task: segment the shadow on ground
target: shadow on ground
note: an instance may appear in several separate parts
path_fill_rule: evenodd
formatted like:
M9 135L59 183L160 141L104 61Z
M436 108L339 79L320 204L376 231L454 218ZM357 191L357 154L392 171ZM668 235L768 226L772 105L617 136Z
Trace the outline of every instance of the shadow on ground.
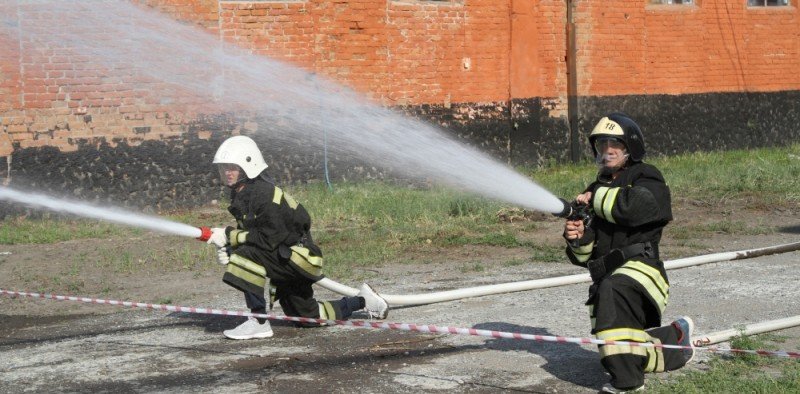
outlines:
M789 226L778 228L778 232L790 234L800 234L800 225L796 225L798 226Z
M485 347L496 350L507 351L526 351L540 356L547 361L541 368L551 374L556 378L580 386L591 389L598 389L610 379L601 366L598 353L590 348L576 344L570 343L540 342L540 341L498 338L485 341ZM476 329L501 331L533 335L556 336L545 328L524 326L500 322L485 322L472 327Z

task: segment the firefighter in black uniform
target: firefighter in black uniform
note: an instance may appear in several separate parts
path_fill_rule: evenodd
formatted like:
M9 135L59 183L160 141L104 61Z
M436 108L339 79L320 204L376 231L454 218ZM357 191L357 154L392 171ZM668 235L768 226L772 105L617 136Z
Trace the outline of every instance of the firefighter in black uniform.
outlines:
M322 278L322 254L311 238L311 220L307 210L276 184L266 171L268 166L254 141L247 136L235 136L224 141L216 152L213 163L218 165L222 182L231 189L231 203L228 209L237 221L237 227L213 228L207 242L217 247L217 260L227 268L222 281L244 292L247 307L254 313L266 313L268 303L264 296L267 282L286 315L318 319L339 320L348 318L355 310L366 309L370 317L384 319L388 312L388 304L366 284L362 285L358 295L334 301L317 302L313 295L312 284ZM273 334L268 320L251 318L236 328L224 331L225 336L232 339L270 338ZM270 307L274 300L270 295Z
M586 220L567 220L564 233L567 244L566 253L572 263L589 269L593 281L588 301L593 334L597 339L645 343L691 346L691 334L694 325L690 318L682 317L668 325L660 327L662 315L669 298L669 283L659 252L659 243L664 226L672 219L670 191L660 171L652 165L642 162L645 152L642 131L632 119L622 113L612 113L599 121L589 137L599 169L597 179L574 201L576 206L587 205L592 214L584 216ZM599 350L602 366L611 374L611 381L602 387L603 392L624 392L641 390L644 386L644 373L669 371L683 367L694 355L694 350L614 345L600 345Z

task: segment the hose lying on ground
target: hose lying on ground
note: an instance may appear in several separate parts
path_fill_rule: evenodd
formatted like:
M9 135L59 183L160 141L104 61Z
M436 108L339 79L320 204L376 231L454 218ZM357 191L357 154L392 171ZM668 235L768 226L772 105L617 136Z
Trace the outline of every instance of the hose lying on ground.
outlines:
M466 298L530 290L574 284L591 281L590 275L586 273L573 275L473 287L422 294L402 295L380 294L391 306L406 306L427 304L450 301ZM800 242L738 251L716 253L666 261L665 267L667 270L718 262L745 259L800 250ZM315 284L332 291L347 296L353 296L357 294L358 290L327 278L323 278Z

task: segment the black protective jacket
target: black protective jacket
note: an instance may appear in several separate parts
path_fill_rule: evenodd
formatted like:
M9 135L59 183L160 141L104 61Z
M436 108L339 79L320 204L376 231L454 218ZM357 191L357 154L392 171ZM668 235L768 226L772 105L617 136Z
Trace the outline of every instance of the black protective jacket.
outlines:
M651 256L638 256L637 260L657 268L666 280L666 275L659 254L659 244L664 226L672 219L670 191L660 171L654 166L644 163L634 163L618 172L617 178L612 180L610 176L601 172L596 181L589 185L586 190L593 192L592 203L594 217L577 245L570 245L567 249L568 256L574 264L585 266L587 261L597 259L607 255L613 249L623 248L632 244L649 242L652 248Z
M237 221L237 229L227 228L229 237L245 236L240 240L232 240L235 254L265 266L271 278L292 276L290 265L279 263L291 257L289 247L302 243L320 257L321 253L310 238L311 219L305 208L276 186L265 173L256 178L246 181L244 188L239 191L232 191L229 211Z

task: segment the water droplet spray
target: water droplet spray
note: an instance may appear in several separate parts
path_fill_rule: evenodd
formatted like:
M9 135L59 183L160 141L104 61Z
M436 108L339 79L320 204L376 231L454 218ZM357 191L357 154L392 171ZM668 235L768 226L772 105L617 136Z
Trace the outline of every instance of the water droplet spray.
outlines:
M267 128L258 132L268 134L270 143L281 146L291 143L321 149L326 135L328 154L357 158L417 179L429 179L522 207L553 213L561 212L565 205L547 190L486 154L463 144L435 126L408 117L367 100L349 89L290 65L231 46L208 32L176 21L153 10L124 1L33 0L18 2L15 14L1 15L0 29L13 29L20 36L22 53L45 50L82 60L76 69L91 74L101 68L104 80L122 82L161 98L163 103L184 102L219 112L243 112L259 114L268 120ZM119 213L96 218L159 230L139 221L135 217ZM169 232L196 237L197 228L173 226ZM91 217L90 211L73 204L76 209L70 213ZM6 188L0 198L16 199L15 191ZM59 208L42 200L38 205L51 210Z
M98 207L93 205L56 198L41 194L21 191L8 187L0 187L0 199L19 203L33 207L46 209L51 211L65 213L135 227L142 228L162 233L197 238L201 236L201 229L186 224L178 223L160 218L126 211L119 209Z

